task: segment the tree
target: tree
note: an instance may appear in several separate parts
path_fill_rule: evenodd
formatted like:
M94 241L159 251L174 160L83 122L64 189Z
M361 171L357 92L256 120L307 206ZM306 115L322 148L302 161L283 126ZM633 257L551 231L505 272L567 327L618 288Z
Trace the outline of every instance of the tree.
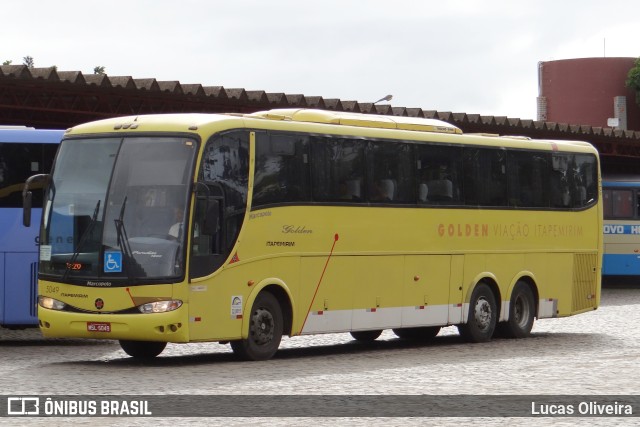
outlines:
M629 89L635 90L636 94L636 103L640 106L640 58L637 58L634 63L634 67L630 69L627 76L626 85Z
M13 60L6 60L1 64L4 65L11 65L12 61Z
M33 57L29 56L27 56L23 58L23 65L25 65L29 68L34 68L35 66Z
M105 66L95 66L93 72L95 73L93 74L97 74L101 75L105 74Z

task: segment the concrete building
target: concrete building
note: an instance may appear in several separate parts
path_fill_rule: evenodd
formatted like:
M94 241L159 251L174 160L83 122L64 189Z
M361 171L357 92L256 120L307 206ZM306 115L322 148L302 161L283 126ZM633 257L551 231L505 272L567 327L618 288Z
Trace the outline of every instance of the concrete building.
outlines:
M598 127L611 127L621 130L640 130L640 106L636 103L636 92L624 86L628 72L634 65L635 58L618 57L584 58L539 62L539 73L538 120L551 122L587 125Z

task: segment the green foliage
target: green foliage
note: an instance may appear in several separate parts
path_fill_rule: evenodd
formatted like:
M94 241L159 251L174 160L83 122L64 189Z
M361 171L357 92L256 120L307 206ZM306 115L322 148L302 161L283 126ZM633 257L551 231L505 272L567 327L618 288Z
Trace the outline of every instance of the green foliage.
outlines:
M636 103L640 104L640 58L637 58L634 63L634 67L630 69L628 73L626 82L626 86L636 91Z
M25 65L29 68L33 68L35 67L34 58L30 56L25 56L23 59L23 65Z
M23 64L29 68L35 68L35 62L33 57L29 56L25 56L23 59ZM93 70L93 74L105 74L105 70L106 70L105 66L96 66ZM6 60L2 62L3 66L11 65L13 61L11 60ZM57 72L58 68L57 64L52 66L48 68L50 68Z

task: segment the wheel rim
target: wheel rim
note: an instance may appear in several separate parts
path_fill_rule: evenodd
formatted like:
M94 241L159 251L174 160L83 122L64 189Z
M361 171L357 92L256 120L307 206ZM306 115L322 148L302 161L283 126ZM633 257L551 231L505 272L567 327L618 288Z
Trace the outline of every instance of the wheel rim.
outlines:
M518 296L515 301L514 310L514 319L516 324L521 328L527 327L528 320L530 316L530 308L527 302L522 296Z
M263 345L272 341L274 336L275 322L272 314L267 310L262 308L255 310L253 318L253 329L252 327L253 340L256 344Z
M478 327L483 331L489 330L491 324L492 318L492 311L490 303L484 298L479 298L476 303L474 310L474 319Z

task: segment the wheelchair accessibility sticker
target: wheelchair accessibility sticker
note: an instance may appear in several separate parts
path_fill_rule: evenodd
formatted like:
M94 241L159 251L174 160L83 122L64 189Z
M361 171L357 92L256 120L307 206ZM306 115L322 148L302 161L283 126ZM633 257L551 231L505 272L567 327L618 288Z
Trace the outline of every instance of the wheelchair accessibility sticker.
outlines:
M122 272L122 253L119 251L105 251L104 256L104 273L115 273Z

